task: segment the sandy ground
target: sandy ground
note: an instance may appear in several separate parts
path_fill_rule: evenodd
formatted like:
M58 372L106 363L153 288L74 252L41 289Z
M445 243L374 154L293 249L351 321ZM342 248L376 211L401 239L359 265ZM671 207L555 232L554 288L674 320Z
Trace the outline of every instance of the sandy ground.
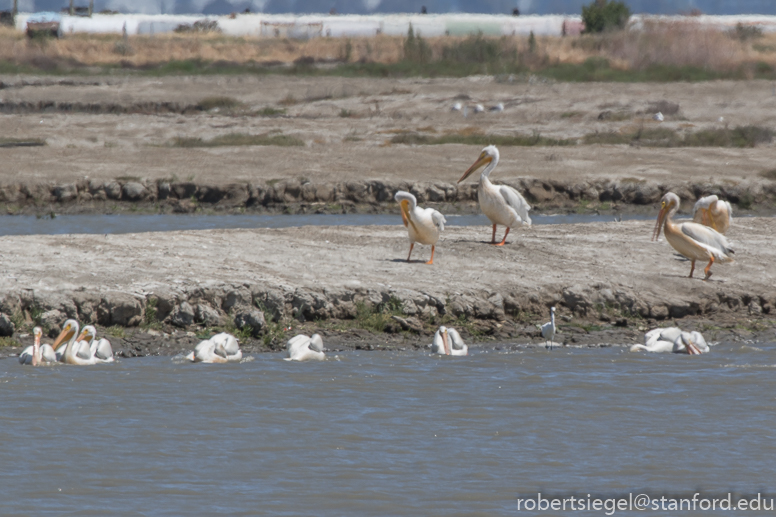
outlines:
M625 131L658 124L642 113L651 102L666 100L680 105L679 115L667 116L662 126L684 131L723 125L776 125L776 86L768 81L655 84L576 84L533 82L500 82L489 76L458 79L357 79L266 76L262 77L68 78L64 85L59 78L4 77L0 96L5 103L42 101L133 104L143 102L175 102L192 105L206 97L227 96L243 102L247 111L268 107L287 109L283 116L271 117L220 114L212 112L189 115L99 114L44 112L0 115L5 137L46 139L46 147L1 149L0 184L39 181L71 181L84 178L169 178L209 183L305 178L317 183L369 178L454 182L476 157L480 146L453 145L435 146L390 145L389 140L398 131L419 131L432 136L447 132L526 133L537 131L548 137L573 138L594 132ZM665 182L671 180L741 181L773 168L773 145L762 145L753 149L694 148L670 149L639 148L622 145L585 145L569 147L502 148L502 161L494 178L526 176L564 181L588 178L640 178ZM259 134L273 131L302 138L305 147L233 147L185 149L163 147L172 137L211 137L236 132ZM464 116L449 110L457 96L468 96L463 105L504 103L505 112ZM603 110L628 113L624 121L597 120ZM291 105L282 104L283 99L294 99Z
M574 285L595 288L600 284L633 292L640 300L669 302L715 298L718 293L776 296L776 273L771 266L776 258L776 228L771 218L738 218L729 233L735 245L737 261L733 264L715 264L711 281L686 278L691 264L675 254L666 242L650 242L653 223L646 221L568 225L544 225L512 232L506 247L489 246L489 227L447 228L436 252L434 266L421 263L430 256L430 248L417 245L411 264L405 261L409 247L405 229L400 224L395 227L306 227L286 229L224 230L116 235L14 236L0 238L0 291L33 290L118 290L146 295L164 286L183 289L216 284L262 284L312 288L379 289L404 289L429 293L442 298L483 291L527 299L533 294L560 299L563 289Z

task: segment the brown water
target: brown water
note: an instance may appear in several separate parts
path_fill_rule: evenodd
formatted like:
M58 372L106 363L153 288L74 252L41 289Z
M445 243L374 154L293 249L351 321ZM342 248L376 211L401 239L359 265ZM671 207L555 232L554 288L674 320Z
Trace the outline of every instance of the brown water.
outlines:
M554 350L533 349L510 353L476 348L465 358L433 357L420 352L353 352L334 354L324 363L291 364L276 354L256 355L253 361L231 365L182 364L164 357L119 360L116 364L91 367L23 367L14 359L0 360L0 426L4 442L0 450L0 514L7 515L416 515L515 515L518 494L625 494L632 490L664 493L774 491L776 462L776 343L762 345L720 344L703 357L633 354L622 348Z

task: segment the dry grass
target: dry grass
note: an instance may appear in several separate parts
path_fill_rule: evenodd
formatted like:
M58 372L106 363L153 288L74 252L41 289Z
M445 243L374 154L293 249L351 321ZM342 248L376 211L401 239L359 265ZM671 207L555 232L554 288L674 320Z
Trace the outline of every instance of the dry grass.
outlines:
M578 66L590 62L594 68L603 61L614 70L645 70L655 67L693 67L698 69L728 72L748 66L755 70L776 68L776 34L767 34L759 38L742 40L724 32L706 28L688 18L686 22L648 23L640 30L574 37L539 37L532 51L525 36L495 38L475 37L443 37L424 39L424 62L414 68L407 68L406 73L423 73L454 74L457 66L467 73L497 73L524 70L543 70L566 65ZM274 65L295 64L294 70L301 71L315 62L394 65L405 62L405 38L385 35L368 38L319 38L306 41L286 39L240 38L214 34L171 34L131 36L125 42L120 35L75 34L59 39L38 38L31 40L11 29L0 27L0 66L14 65L44 71L93 66L153 67L163 63L180 64L180 70L170 65L169 72L188 72L185 63L208 63L213 71L226 70L231 66L248 66L265 69ZM116 52L118 44L126 44L132 49L131 53ZM429 66L441 62L451 66L432 68L435 72L429 72ZM553 76L563 79L568 78L559 72ZM386 73L378 68L370 73Z
M305 146L304 141L296 137L282 134L272 134L268 133L257 135L252 135L241 133L229 133L229 134L217 136L210 140L206 140L196 137L176 137L166 144L170 147L192 148L199 147L248 146Z
M630 69L643 69L655 65L680 67L689 66L722 70L735 68L747 58L747 46L744 42L730 37L727 33L704 27L688 17L688 21L677 22L647 23L641 31L626 31L609 35L606 42L606 55L622 62Z

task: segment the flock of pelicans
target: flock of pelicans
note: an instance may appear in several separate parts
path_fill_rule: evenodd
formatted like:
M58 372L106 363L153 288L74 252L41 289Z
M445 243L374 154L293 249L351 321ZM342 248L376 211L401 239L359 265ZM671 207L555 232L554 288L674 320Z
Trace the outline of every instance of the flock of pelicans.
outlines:
M74 365L91 365L115 362L110 342L104 338L96 341L96 329L90 325L85 326L80 333L78 321L69 319L65 323L62 331L52 344L41 344L42 332L40 327L33 328L34 344L23 350L19 356L19 362L24 365L41 366L62 363ZM630 351L669 352L695 355L708 352L709 347L700 332L685 332L675 327L655 329L645 334L645 345L632 345ZM221 363L240 362L243 358L238 339L229 333L222 332L200 342L193 351L184 356L187 361L198 363ZM325 361L323 341L319 333L311 336L298 335L287 341L285 361ZM432 354L455 356L468 356L468 347L455 329L440 325L430 346ZM540 327L542 335L552 348L555 331L555 307L551 308L551 322Z
M705 268L705 281L712 275L710 268L714 262L732 262L734 251L724 235L730 227L732 220L732 208L729 202L719 199L716 195L707 196L696 201L693 222L674 223L673 217L679 209L681 199L675 194L669 191L661 198L661 207L652 237L653 242L663 229L667 240L675 250L691 261L690 279L692 278L696 261L709 262ZM484 148L476 161L469 167L458 181L458 184L485 165L479 180L478 198L481 210L491 221L493 229L491 244L503 246L512 227L531 225L530 206L517 190L505 185L494 185L488 178L499 162L499 150L491 145ZM435 247L446 222L445 216L435 209L418 207L416 197L406 191L398 191L394 197L400 206L402 218L409 235L410 249L407 261L409 262L415 243L431 245L431 257L427 264L433 264ZM497 225L505 225L506 229L502 242L496 242Z
M658 238L663 228L667 240L675 250L691 261L690 279L694 273L696 260L707 261L704 281L712 275L710 269L714 262L732 262L733 251L724 235L732 223L732 207L728 202L720 200L714 195L702 198L695 204L693 222L674 223L672 218L679 209L680 198L670 191L663 196L652 239ZM532 225L528 212L531 208L521 194L512 187L492 184L488 178L499 162L499 149L491 145L484 148L478 158L460 178L459 183L484 166L479 181L478 198L481 209L493 224L491 245L504 246L511 227ZM95 326L87 325L79 332L79 323L71 319L65 322L62 331L52 344L41 344L42 331L38 326L34 330L34 344L26 348L18 357L22 364L38 365L60 363L79 365L91 365L112 362L114 358L110 342L104 338L97 340ZM433 264L434 250L446 221L444 215L434 209L418 207L416 197L406 191L398 191L395 196L400 206L403 223L407 229L410 241L409 262L415 243L431 245L431 257L427 264ZM674 328L652 330L645 335L645 344L631 346L631 351L671 352L695 355L710 350L701 334ZM239 362L242 358L238 340L228 333L221 333L199 343L186 358L193 362L216 363ZM287 342L287 359L296 361L323 360L325 357L321 335L298 335ZM469 349L456 330L442 326L435 334L431 348L432 353L446 355L467 355ZM551 321L540 327L541 333L551 349L556 330L555 319L555 307L551 307ZM496 231L499 224L507 227L502 242L496 242Z

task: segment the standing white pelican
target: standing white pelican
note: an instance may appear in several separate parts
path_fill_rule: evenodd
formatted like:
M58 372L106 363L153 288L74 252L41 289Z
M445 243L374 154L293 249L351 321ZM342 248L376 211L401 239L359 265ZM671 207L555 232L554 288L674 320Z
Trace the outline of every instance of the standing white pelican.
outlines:
M704 270L706 276L703 280L708 280L711 275L710 269L715 260L724 263L733 261L731 256L734 252L725 237L712 228L693 222L688 222L677 224L673 223L672 218L679 208L680 200L676 194L669 192L664 195L661 202L661 207L652 237L653 241L659 237L661 229L664 225L666 238L673 248L682 255L691 260L691 270L688 278L692 278L696 260L709 260L708 264Z
M444 216L436 210L429 208L424 209L418 206L415 196L410 193L403 191L398 191L395 195L396 202L399 202L403 222L408 231L409 239L411 243L407 261L409 262L415 243L418 242L422 244L431 245L431 259L425 264L433 264L435 245L438 242L441 231L443 231L446 220Z
M287 343L287 353L288 357L283 359L287 361L322 361L326 358L323 349L323 344L321 336L317 333L309 337L305 335L298 335L290 339Z
M219 333L206 340L201 341L195 348L196 349L185 357L192 362L217 363L238 362L243 358L242 352L239 347L239 341L233 335L226 333Z
M465 344L460 335L455 329L440 326L435 334L431 346L431 350L434 354L458 356L463 356L468 355L468 346Z
M485 111L485 109L483 105L481 104L475 104L473 108L475 114L481 113Z
M39 366L39 365L56 363L58 360L54 351L51 345L45 344L41 345L40 341L42 336L42 329L38 327L33 328L34 344L24 349L19 356L19 363L26 365Z
M481 174L479 184L478 197L480 206L483 212L493 224L492 244L503 246L511 228L520 225L531 226L531 220L528 214L531 208L521 194L511 187L503 185L499 186L493 185L488 177L498 164L499 158L499 151L495 146L489 145L483 149L478 159L463 175L458 181L459 184L475 171L484 165L488 164ZM495 238L497 223L507 226L503 240L498 245Z
M715 195L711 195L699 199L695 204L693 210L694 214L693 221L712 228L721 234L725 234L729 228L732 222L732 205L727 201L721 200Z
M554 336L556 332L555 316L555 312L556 308L553 306L551 309L551 321L544 324L540 327L542 336L545 340L545 347L548 340L550 344L548 348L552 349L553 345Z
M114 358L111 343L106 338L96 339L96 329L93 325L88 325L83 327L80 334L76 339L76 343L79 343L80 348L77 355L81 355L80 351L83 350L85 355L87 348L93 364L114 362Z
M77 321L73 319L69 319L64 322L62 330L51 346L55 352L58 361L65 362L65 354L68 346L72 345L75 341L80 327Z
M684 353L690 355L696 355L709 352L709 347L701 334L695 331L691 332L684 332L680 329L675 327L671 327L663 329L655 329L645 334L645 345L633 345L630 349L631 352L645 351L656 353Z

